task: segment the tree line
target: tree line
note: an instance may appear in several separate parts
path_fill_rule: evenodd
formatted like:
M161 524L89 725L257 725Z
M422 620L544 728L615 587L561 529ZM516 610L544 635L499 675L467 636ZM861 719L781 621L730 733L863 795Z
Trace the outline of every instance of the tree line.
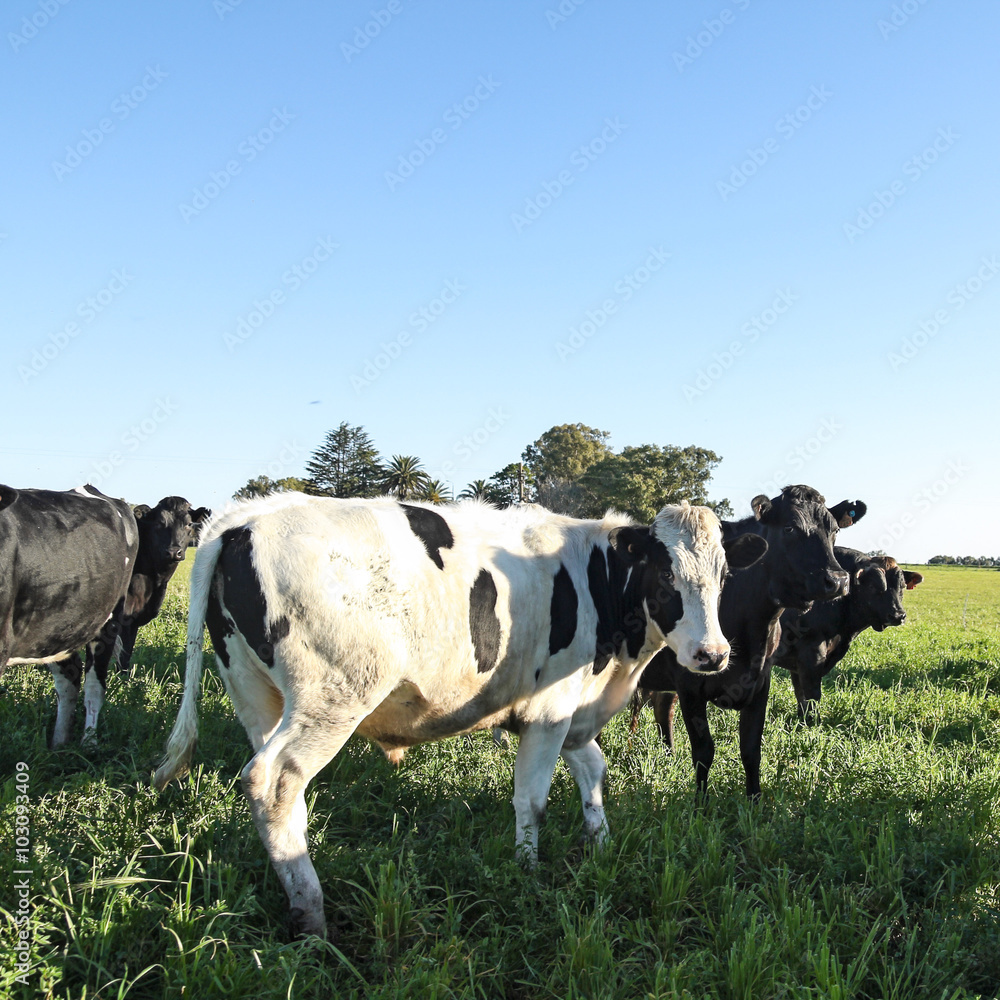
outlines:
M303 476L273 480L264 474L250 480L233 494L234 499L247 499L293 489L314 495L344 498L390 496L400 499L443 503L454 499L479 498L501 508L520 503L538 503L554 511L578 517L600 517L610 506L648 524L664 505L685 500L711 507L721 517L733 516L728 499L712 500L707 493L713 470L722 459L715 452L696 446L652 445L627 446L616 452L608 444L610 433L579 423L553 426L523 450L519 460L511 462L487 479L473 480L454 498L447 484L430 476L417 456L396 454L385 460L365 428L344 422L328 433L306 463Z
M960 557L945 555L935 555L928 560L928 565L957 565L991 567L1000 567L1000 557L979 556L981 557L965 556Z

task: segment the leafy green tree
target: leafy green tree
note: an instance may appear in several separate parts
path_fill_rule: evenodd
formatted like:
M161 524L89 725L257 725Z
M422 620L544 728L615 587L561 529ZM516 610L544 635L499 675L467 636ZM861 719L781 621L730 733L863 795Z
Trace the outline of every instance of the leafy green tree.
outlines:
M522 459L540 485L553 480L576 481L591 465L613 453L607 443L609 432L598 430L580 423L555 426L546 431L532 444L525 448Z
M266 475L261 475L250 480L233 494L233 500L246 500L266 496L276 492L298 491L304 492L307 484L304 480L294 477L287 477L273 481Z
M507 507L522 502L535 502L537 498L536 482L533 472L522 462L511 463L492 475L488 483L491 494L490 501L501 507ZM523 499L521 492L523 479Z
M645 523L649 523L663 506L687 500L692 503L710 506L721 516L730 516L732 512L727 500L713 502L708 499L707 490L713 469L721 459L715 452L694 446L682 448L675 446L642 445L625 447L619 454L610 454L592 465L583 473L577 484L582 493L581 507L585 516L598 517L610 506L622 511Z
M539 503L555 511L575 515L580 513L585 499L577 485L578 480L592 466L613 454L607 443L609 433L580 423L555 426L546 431L532 444L525 448L522 459L534 478L536 498Z
M429 482L430 478L417 457L394 455L390 463L385 467L379 486L380 493L392 495L401 501L420 497Z
M309 492L319 495L338 497L371 497L379 495L385 471L370 437L363 427L342 422L339 427L328 432L324 441L313 453L306 465L306 471L309 481Z

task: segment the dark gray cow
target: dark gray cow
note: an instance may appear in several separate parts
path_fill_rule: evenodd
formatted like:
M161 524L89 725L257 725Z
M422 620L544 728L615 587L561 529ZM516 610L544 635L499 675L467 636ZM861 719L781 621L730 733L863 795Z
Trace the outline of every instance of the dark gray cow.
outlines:
M847 594L834 600L817 604L807 611L787 610L781 617L781 641L774 660L775 664L790 671L801 721L812 726L818 722L822 680L845 656L855 638L869 627L880 633L887 627L901 626L907 616L901 601L904 591L913 589L923 581L922 574L901 569L893 558L888 556L869 557L854 549L836 547L835 554L838 562L850 576L850 589Z
M52 745L57 747L68 741L79 694L82 665L79 649L86 646L88 668L105 675L118 638L126 593L133 572L138 545L138 529L129 504L105 496L91 485L64 492L0 487L0 671L8 663L44 663L50 666L55 681L58 707ZM96 684L86 692L86 732L93 732L103 695Z

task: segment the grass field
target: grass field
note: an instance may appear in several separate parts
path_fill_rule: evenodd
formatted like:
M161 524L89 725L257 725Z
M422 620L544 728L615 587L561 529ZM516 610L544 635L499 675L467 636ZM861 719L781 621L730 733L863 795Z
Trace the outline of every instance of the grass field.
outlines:
M1000 571L921 566L926 582L905 598L910 620L901 628L863 636L824 689L822 726L799 729L788 675L777 670L765 737L762 800L747 805L735 737L735 712L710 716L719 747L706 804L696 805L686 735L678 726L679 758L666 756L650 716L632 738L621 715L605 729L611 845L598 855L581 848L582 816L576 787L561 762L555 775L537 872L527 873L514 861L513 750L496 748L486 733L414 749L394 771L375 747L354 739L309 787L311 847L339 942L289 941L284 924L286 903L249 816L237 779L250 750L213 667L207 671L200 705L201 735L193 777L158 796L149 783L179 705L189 561L177 576L161 616L140 634L132 680L112 680L96 749L52 752L45 747L54 719L54 689L48 670L12 666L0 681L0 840L5 861L0 878L0 996L58 998L558 998L906 998L938 1000L996 997L1000 988ZM30 886L31 967L28 987L16 982L14 921L21 881ZM27 866L14 858L15 772L27 763L31 846Z

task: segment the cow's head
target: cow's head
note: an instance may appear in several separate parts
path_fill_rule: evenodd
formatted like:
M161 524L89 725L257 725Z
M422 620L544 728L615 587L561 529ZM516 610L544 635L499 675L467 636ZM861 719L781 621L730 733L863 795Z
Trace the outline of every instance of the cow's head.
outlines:
M148 572L172 572L184 558L188 547L195 539L198 528L209 512L204 507L193 511L188 501L180 496L164 497L157 505L140 513L140 508L135 509L139 531L139 558Z
M693 670L716 670L725 666L730 649L718 622L719 600L727 569L748 567L765 553L767 545L759 535L745 536L723 543L720 522L709 508L685 504L663 507L650 527L622 527L611 532L610 542L622 558L631 563L631 573L635 575L635 597L641 603L647 622L652 625L683 667Z
M901 602L904 590L913 589L924 580L920 573L902 570L891 556L874 557L866 564L856 570L852 581L850 598L862 620L879 633L887 627L900 625L905 621L906 613Z
M806 485L784 487L779 496L772 499L760 494L751 501L754 514L760 523L760 533L768 541L769 579L769 595L776 604L788 607L806 609L815 601L836 598L848 592L849 575L836 560L833 549L838 530L856 523L866 513L866 505L860 501L844 501L831 508L816 490Z

